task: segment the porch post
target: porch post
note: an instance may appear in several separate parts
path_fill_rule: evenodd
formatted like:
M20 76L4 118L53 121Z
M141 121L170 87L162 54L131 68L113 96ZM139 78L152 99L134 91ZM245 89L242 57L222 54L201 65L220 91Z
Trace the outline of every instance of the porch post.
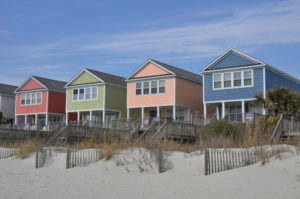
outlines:
M89 118L90 123L92 120L92 110L90 110L90 111L89 115L90 113Z
M142 127L144 127L144 107L142 107L141 110L141 117Z
M37 127L38 119L38 114L35 114L35 124Z
M18 119L17 121L18 117L19 116L15 115L15 125L19 124L18 123Z
M191 115L191 108L189 106L188 110L187 119L190 123L191 119L190 117Z
M130 118L130 108L127 108L127 120L131 119Z
M24 122L26 126L27 123L27 115L25 115L25 121Z
M207 113L207 105L204 101L203 107L204 109L203 110L204 114L204 118L206 121Z
M242 105L242 122L245 122L245 101L243 100L241 101Z
M66 121L65 121L67 125L68 123L68 112L66 112Z
M222 105L222 118L220 119L224 119L225 117L225 102L223 100Z
M102 114L102 121L104 125L105 123L106 118L105 120L105 118L106 112L104 108L102 112L103 116Z
M160 108L161 107L157 106L157 117L160 118Z
M263 111L263 115L266 115L266 110L264 106L265 105L262 105Z
M221 119L220 118L219 113L219 105L217 105L216 108L216 112L217 120Z
M47 112L46 114L45 125L48 126L48 116L49 116Z
M176 120L176 105L174 103L173 108L173 120Z
M119 111L119 120L123 119L122 118L122 111Z

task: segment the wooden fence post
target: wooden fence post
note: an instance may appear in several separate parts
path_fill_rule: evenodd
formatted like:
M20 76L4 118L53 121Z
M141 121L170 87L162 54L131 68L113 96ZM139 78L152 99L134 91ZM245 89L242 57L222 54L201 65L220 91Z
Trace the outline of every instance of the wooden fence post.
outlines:
M164 150L160 149L158 151L158 159L159 173L165 172L164 171L164 162L163 155L163 151Z
M204 156L205 160L205 175L209 175L210 174L209 171L209 150L206 149L205 152L205 158Z

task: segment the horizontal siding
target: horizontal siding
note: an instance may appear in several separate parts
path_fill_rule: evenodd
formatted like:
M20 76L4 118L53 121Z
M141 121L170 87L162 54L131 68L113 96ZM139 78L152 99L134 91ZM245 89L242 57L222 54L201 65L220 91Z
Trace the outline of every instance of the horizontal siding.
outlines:
M262 68L253 69L254 84L253 87L241 88L226 89L220 90L213 90L212 74L205 74L205 102L212 101L235 100L240 99L249 99L254 97L256 93L260 93L259 92L263 93L263 70Z
M287 78L286 77L275 72L269 69L266 69L266 89L267 91L273 88L276 88L284 86L289 87L296 91L300 93L300 84Z
M4 95L0 95L0 112L2 112L3 116L6 118L14 118L15 108L15 97L13 96Z

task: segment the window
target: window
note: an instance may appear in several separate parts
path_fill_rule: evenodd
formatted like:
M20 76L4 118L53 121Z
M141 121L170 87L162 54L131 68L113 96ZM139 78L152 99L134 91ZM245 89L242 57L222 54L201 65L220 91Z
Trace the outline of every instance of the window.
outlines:
M87 100L93 100L97 99L97 94L98 88L96 87L85 87L87 88L73 89L73 101L78 101L78 100L82 101Z
M215 74L214 77L214 88L217 89L222 87L221 82L221 74Z
M252 71L244 71L244 86L251 86L252 84Z
M227 72L223 73L213 74L213 89L220 89L239 88L253 86L253 70L249 70L245 71L239 71Z
M41 92L33 92L35 93L31 93L21 94L21 105L30 105L41 104Z
M26 96L26 105L30 105L31 103L31 93L27 93Z
M165 93L165 89L166 91L165 86L165 80L159 80L159 93L162 94L160 93Z
M78 89L73 89L73 101L77 101L78 99Z
M149 82L144 82L143 85L143 94L145 95L149 94Z
M84 90L86 89L82 88L80 89L79 90L79 100L84 100Z
M97 87L92 87L92 99L97 99Z
M25 94L22 94L21 97L21 105L25 105L25 98L26 98Z
M87 100L91 99L91 88L86 88L85 96L85 100Z
M241 85L241 72L234 72L233 74L234 78L233 76L234 82L234 87L240 87Z
M142 95L157 94L161 94L166 93L166 81L164 80L151 80L153 81L137 82L136 83L136 95ZM143 93L142 91L143 89Z
M142 83L138 82L140 83L136 83L136 95L141 95L142 93L142 89L141 89L142 87Z
M31 103L34 104L36 104L36 98L37 94L36 93L32 93L32 99Z
M230 88L231 86L231 73L225 73L224 76L224 88Z
M37 104L41 104L42 100L42 96L41 93L37 93Z
M157 81L151 81L151 94L157 94Z

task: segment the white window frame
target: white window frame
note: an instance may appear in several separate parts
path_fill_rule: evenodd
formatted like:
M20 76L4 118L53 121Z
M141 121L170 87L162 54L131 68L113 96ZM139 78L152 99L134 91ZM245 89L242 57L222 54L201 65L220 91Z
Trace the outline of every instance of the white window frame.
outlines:
M243 88L254 87L254 73L253 69L249 70L250 69L246 70L239 70L228 72L218 73L212 74L212 89L215 90L223 90L230 89ZM241 72L241 86L234 86L234 73L237 72ZM231 73L231 87L224 87L224 74L227 73ZM251 85L244 85L244 72L251 72ZM220 74L221 76L221 87L219 88L215 88L214 85L214 79L215 75L217 75Z
M243 86L246 87L252 87L253 85L253 81L254 83L253 78L254 74L253 76L253 70L245 70L242 72L243 76L242 74L243 80L242 78ZM244 82L245 79L244 74L246 72L251 72L251 84L249 85L245 85Z
M72 90L72 102L78 102L89 101L93 101L98 100L98 94L99 90L97 86L90 86L86 87L82 87L74 88ZM86 91L88 87L90 90L90 99L86 99ZM79 99L80 93L79 94L80 89L84 89L83 98L84 99ZM96 98L94 99L91 97L93 96L92 93L93 95L92 89L95 88L96 88ZM77 90L77 98L75 101L74 98L74 90Z
M42 100L43 96L42 97L42 92L24 92L25 93L20 93L20 106L27 106L38 105L42 104ZM37 103L37 97L38 93L40 93L41 97L41 102L39 103ZM36 101L33 105L32 100L32 96L35 95L36 95ZM22 104L22 95L25 95L25 99L24 97L25 102L26 103ZM27 101L27 95L30 95L30 101L28 104Z
M142 96L143 94L143 82L135 82L135 88L134 93L135 91L135 96ZM141 93L137 95L136 91L137 89L137 84L140 84L142 86L140 87Z
M214 73L216 74L212 74L213 78L212 83L213 89L216 90L223 89L223 77L222 73ZM214 78L215 80L215 75L220 75L221 80L220 78L221 87L219 88L215 88L214 82L215 84Z
M166 79L158 79L156 80L151 80L139 81L135 82L135 91L134 89L135 96L142 96L157 95L166 94L167 92L167 84ZM159 81L164 81L165 83L165 91L162 93L159 92ZM152 82L155 81L157 82L157 93L153 93L153 95L151 91L152 86L151 82ZM144 84L145 82L149 82L149 94L144 94ZM141 94L137 95L136 92L137 87L136 89L136 87L137 83L141 83Z

